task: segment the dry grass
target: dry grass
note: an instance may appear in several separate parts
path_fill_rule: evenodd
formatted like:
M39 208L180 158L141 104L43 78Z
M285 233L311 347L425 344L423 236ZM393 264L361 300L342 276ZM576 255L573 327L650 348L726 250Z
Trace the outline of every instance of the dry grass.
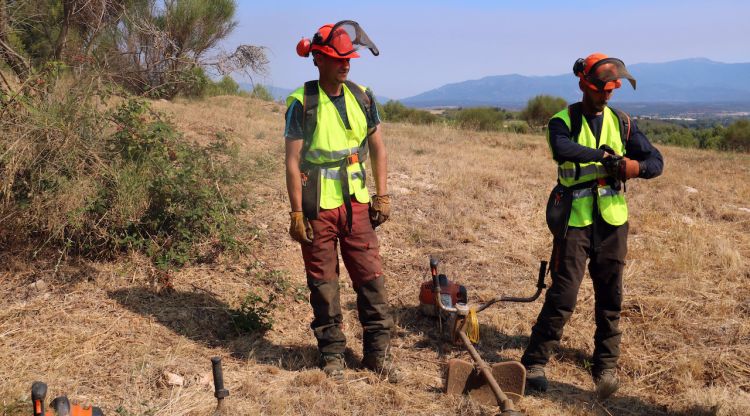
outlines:
M467 285L471 299L485 299L500 293L524 294L533 291L538 260L548 258L550 241L543 218L543 206L556 172L542 137L468 132L435 126L384 125L390 160L389 182L395 205L393 219L379 230L391 301L398 321L392 351L409 378L403 385L391 386L356 368L361 355L360 332L351 286L344 284L342 296L351 368L344 383L329 382L315 367L316 353L309 325L311 311L306 302L284 295L274 315L274 329L264 336L238 335L228 323L227 307L237 307L248 290L260 284L254 278L261 271L280 270L291 285L305 285L299 248L287 236L288 207L283 175L283 108L276 104L234 97L217 97L201 102L155 103L155 107L168 112L190 140L208 144L221 131L241 142L254 176L240 191L248 197L251 208L244 220L250 231L241 238L251 247L250 254L237 258L220 257L215 264L188 268L174 275L175 294L156 296L149 288L149 262L135 255L113 263L57 263L55 258L31 264L4 257L0 307L0 407L8 415L27 414L30 383L38 378L49 383L51 396L66 394L75 400L100 405L109 415L207 415L216 404L207 381L211 355L223 356L229 408L237 415L492 414L492 409L440 394L442 364L431 325L417 311L417 286L427 278L427 256L438 255L448 276ZM561 349L548 366L552 387L546 395L527 396L519 405L529 415L750 415L750 174L750 156L664 147L666 174L652 181L635 180L627 186L631 212L631 234L625 281L623 356L619 367L624 384L617 396L601 404L594 401L586 366L593 347L593 292L588 281L583 284L576 313L567 327ZM482 334L479 351L489 361L519 359L542 301L532 304L494 307L480 315ZM165 370L185 377L184 387L169 387L162 381ZM446 356L469 358L459 349L452 349ZM47 287L32 289L27 286L42 279Z

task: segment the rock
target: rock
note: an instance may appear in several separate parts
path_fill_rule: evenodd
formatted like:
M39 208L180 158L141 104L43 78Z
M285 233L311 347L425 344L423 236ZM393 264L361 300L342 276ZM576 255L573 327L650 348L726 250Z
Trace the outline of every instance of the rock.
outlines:
M683 215L681 219L682 222L688 225L692 225L694 224L694 220L691 218L687 216Z
M204 372L204 373L196 375L196 384L206 387L212 387L213 382L212 377L212 373L210 372Z
M683 187L687 193L698 193L699 191L695 188L689 186L683 185Z
M47 285L45 281L41 279L38 280L28 285L28 288L32 290L40 291L44 291L47 289Z
M183 386L184 382L184 377L181 376L164 370L162 374L164 378L166 385L171 386Z

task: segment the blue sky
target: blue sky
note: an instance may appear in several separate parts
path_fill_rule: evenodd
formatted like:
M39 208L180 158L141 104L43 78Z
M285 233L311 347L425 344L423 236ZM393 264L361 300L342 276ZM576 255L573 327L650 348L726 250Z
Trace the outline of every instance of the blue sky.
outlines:
M628 64L647 62L664 62L684 58L703 57L722 62L750 62L750 2L721 0L705 1L530 1L406 1L380 0L376 2L327 0L317 2L292 0L260 2L248 0L237 0L237 28L220 46L231 52L239 43L267 46L271 73L265 78L255 76L254 81L286 88L297 87L307 80L317 78L317 71L311 61L297 56L294 47L302 37L310 38L321 25L347 19L358 21L381 51L380 56L374 57L366 50L361 58L352 60L350 78L373 89L378 95L396 99L408 97L450 83L502 74L555 75L570 72L575 59L593 52L603 52L622 59Z

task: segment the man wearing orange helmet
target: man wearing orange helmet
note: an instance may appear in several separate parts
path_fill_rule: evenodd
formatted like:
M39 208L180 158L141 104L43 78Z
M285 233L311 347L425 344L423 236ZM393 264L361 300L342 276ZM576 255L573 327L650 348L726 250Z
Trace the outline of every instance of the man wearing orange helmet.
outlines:
M343 21L322 26L315 34L312 40L304 39L297 45L297 53L305 58L311 54L319 73L318 80L309 81L287 98L285 138L286 158L286 181L291 207L290 236L301 244L314 318L311 324L321 354L320 367L331 377L339 378L343 376L346 340L341 328L342 318L338 280L339 271L338 246L357 295L357 309L363 329L363 365L393 382L399 382L400 373L394 366L389 354L390 334L393 323L388 304L377 239L374 228L386 221L390 214L390 202L386 182L387 173L386 150L378 127L380 122L372 92L348 80L350 59L359 57L357 50L364 46L377 56L379 52L374 44L355 21ZM365 159L370 154L376 193L371 199L366 184Z
M627 79L635 90L636 82L621 60L597 53L576 61L573 69L583 93L582 101L574 104L554 115L548 125L548 142L554 159L558 164L558 184L551 193L547 209L547 221L554 237L551 264L552 282L521 361L527 369L527 386L529 390L546 391L548 384L544 370L554 347L559 345L564 326L572 314L588 260L588 268L594 287L596 328L594 339L592 374L598 397L603 400L615 392L619 385L616 372L621 336L619 325L623 289L622 278L627 247L628 209L624 195L625 181L635 178L652 178L661 174L663 167L662 155L649 141L627 114L606 106L614 90L622 85L621 79Z

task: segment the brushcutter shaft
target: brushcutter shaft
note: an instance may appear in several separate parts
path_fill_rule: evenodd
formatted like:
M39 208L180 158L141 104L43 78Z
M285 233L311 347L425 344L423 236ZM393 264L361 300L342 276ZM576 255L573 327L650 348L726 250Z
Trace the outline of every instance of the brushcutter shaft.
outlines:
M497 403L502 413L511 412L516 410L513 402L502 390L495 379L491 369L481 357L473 346L463 329L457 331L469 353L479 368L482 374L491 388L497 400Z

